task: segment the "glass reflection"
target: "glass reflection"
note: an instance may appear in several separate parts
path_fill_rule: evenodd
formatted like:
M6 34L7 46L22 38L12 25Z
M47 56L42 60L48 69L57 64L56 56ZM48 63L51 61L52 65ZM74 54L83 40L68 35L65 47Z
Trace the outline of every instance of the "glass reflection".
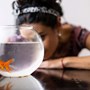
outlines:
M43 88L39 81L37 79L30 75L31 76L26 77L16 78L10 78L0 77L0 90L43 90Z

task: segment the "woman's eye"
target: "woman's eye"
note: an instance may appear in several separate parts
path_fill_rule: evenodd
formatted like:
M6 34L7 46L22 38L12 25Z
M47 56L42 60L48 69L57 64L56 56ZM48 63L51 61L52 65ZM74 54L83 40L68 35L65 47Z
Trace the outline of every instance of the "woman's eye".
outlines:
M41 39L44 40L45 39L45 35L41 35Z

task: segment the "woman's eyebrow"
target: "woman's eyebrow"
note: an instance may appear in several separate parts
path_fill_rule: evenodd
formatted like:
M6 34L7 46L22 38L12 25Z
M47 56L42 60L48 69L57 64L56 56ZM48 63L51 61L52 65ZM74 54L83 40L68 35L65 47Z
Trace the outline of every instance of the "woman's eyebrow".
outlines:
M41 35L46 34L46 32L40 32L37 34Z

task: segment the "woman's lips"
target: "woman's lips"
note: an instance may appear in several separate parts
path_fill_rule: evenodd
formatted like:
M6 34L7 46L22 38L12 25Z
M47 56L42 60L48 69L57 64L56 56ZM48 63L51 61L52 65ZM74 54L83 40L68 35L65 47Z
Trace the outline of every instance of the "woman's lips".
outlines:
M47 60L48 58L48 54L46 50L45 49L44 60Z
M51 55L50 57L49 54L47 50L45 50L44 60L46 60L50 59Z

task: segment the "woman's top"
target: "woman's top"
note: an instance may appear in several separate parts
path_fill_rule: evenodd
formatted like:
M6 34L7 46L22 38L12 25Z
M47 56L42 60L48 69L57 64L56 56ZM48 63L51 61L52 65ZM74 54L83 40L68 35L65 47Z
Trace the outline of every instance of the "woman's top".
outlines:
M79 27L75 27L72 32L72 36L71 40L72 38L71 43L71 55L73 56L77 56L82 49L85 48L86 48L86 41L87 37L90 33L89 31L84 28Z
M86 41L87 37L90 33L90 31L86 30L86 29L81 27L77 27L75 26L72 31L71 34L70 41L68 45L66 43L66 47L65 45L62 45L61 50L60 49L58 50L59 56L60 57L73 56L77 56L82 49L85 48L86 48ZM58 55L57 56L58 58Z

